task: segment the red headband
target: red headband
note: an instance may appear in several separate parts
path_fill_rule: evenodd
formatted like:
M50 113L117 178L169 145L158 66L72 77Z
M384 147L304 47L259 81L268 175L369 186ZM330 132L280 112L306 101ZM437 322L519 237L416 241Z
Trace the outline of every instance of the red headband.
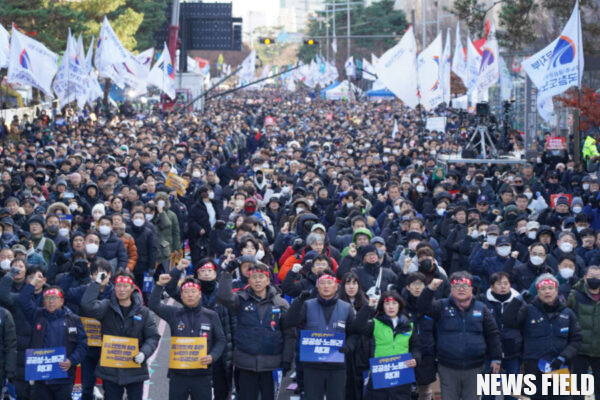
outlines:
M186 282L186 283L182 285L181 290L185 289L186 288L194 288L198 290L199 291L201 291L201 286L195 283L190 281L191 282Z
M199 270L210 269L216 270L216 267L211 263L204 263L199 269Z
M48 289L43 293L43 297L52 296L57 296L64 299L62 291L58 289Z
M320 276L317 281L317 283L318 283L323 280L334 280L332 281L338 282L338 281L334 276L327 274Z
M248 271L248 275L250 276L254 274L264 274L268 277L270 277L270 273L267 271L259 269L252 269Z
M395 298L391 296L387 296L384 300L384 304L386 302L394 301L397 302L399 301Z
M461 278L457 279L453 279L451 282L452 287L453 285L462 283L466 283L470 286L472 286L472 282L470 279L466 278Z
M125 276L117 276L115 280L115 284L120 283L125 283L129 284L133 286L134 285L134 281L129 277Z
M551 279L543 279L537 283L536 287L538 290L543 286L549 285L554 287L557 288L558 286L557 282Z

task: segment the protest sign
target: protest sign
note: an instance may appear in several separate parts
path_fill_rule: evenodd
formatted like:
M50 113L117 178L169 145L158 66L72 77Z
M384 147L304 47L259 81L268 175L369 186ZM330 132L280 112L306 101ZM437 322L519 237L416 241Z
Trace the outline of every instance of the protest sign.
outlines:
M189 182L186 180L173 173L169 173L166 180L165 185L168 188L172 189L176 191L178 195L183 196L185 195Z
M569 205L571 205L572 199L572 194L560 193L558 194L554 194L550 195L550 204L551 208L555 208L556 206L556 201L561 197L565 197L568 199Z
M81 317L82 322L87 336L87 342L88 346L93 347L98 347L102 346L101 323L95 319L91 318Z
M301 333L300 356L300 361L305 362L313 362L344 363L344 354L338 351L345 344L345 334L338 332L325 332L302 330Z
M208 365L201 364L200 359L207 355L207 337L171 337L169 368L174 369L206 369Z
M133 357L139 353L138 346L138 339L136 338L123 337L108 335L103 335L102 348L100 360L100 365L104 367L121 368L138 368L141 366L133 361Z
M415 382L414 368L408 367L406 365L406 361L413 358L410 352L409 353L388 357L372 358L369 360L370 364L371 376L373 387L375 389L383 389L402 385Z
M57 348L26 349L25 370L25 380L37 381L46 380L65 378L68 376L68 372L61 369L58 362L64 362L66 359L66 351L65 347L55 347Z
M553 137L548 137L546 140L546 146L547 150L566 150L566 140L564 137L556 136L551 136Z
M445 132L446 126L446 117L428 117L427 120L426 125L426 129L430 131Z

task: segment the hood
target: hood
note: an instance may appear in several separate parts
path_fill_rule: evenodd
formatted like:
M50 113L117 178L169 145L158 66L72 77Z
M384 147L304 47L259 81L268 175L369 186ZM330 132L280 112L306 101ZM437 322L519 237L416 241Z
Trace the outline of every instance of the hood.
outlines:
M510 297L505 301L501 302L498 300L492 295L491 288L488 288L486 292L486 299L491 302L495 302L504 304L505 303L510 303L514 298L518 298L520 295L518 291L513 288L510 289L511 293Z
M306 238L310 232L310 231L306 229L304 225L308 221L313 221L318 224L319 220L317 216L311 213L307 213L305 214L301 214L296 223L296 232L298 236L304 239L306 239Z

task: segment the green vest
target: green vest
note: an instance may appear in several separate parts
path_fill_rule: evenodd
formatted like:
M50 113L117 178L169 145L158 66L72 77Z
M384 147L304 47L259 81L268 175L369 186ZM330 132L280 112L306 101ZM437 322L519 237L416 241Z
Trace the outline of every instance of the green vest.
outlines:
M591 158L599 155L599 153L596 146L596 140L591 137L592 136L587 136L584 142L582 153L584 161L586 161Z
M376 319L374 319L374 325L373 336L375 340L375 345L374 358L393 356L408 353L409 351L409 341L413 331L413 325L411 321L410 326L410 330L399 334L394 337L394 333L392 328Z

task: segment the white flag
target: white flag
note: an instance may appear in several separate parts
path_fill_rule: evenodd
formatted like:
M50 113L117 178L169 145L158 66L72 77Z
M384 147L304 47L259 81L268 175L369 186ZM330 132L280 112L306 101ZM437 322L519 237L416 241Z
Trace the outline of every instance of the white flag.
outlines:
M471 40L469 36L467 42L467 80L466 87L469 92L476 90L477 84L477 80L481 63L482 57L477 50Z
M522 69L525 71L537 88L543 87L548 64L552 56L554 49L560 40L558 38L542 49L533 55L527 58L521 62Z
M10 47L8 73L8 83L12 83L28 85L40 89L47 97L53 97L51 86L52 81L57 71L57 67L58 55L52 52L39 42L21 33L13 26L12 30Z
M0 68L7 68L9 63L10 44L10 36L7 30L0 24Z
M456 39L453 59L452 62L452 71L462 80L464 85L467 86L468 82L468 74L467 59L467 55L461 41L460 34L460 28L459 23L457 23L456 32Z
M353 57L353 55L346 60L345 65L346 77L349 78L354 78L356 74L356 69Z
M390 90L408 106L414 109L419 103L417 88L417 71L416 42L412 25L397 44L382 55L375 67L378 77L385 85Z
M442 87L443 95L443 101L448 105L450 104L451 94L451 41L450 30L448 29L447 33L447 37L442 55L442 61L440 78L440 82Z
M482 48L482 59L477 79L477 89L479 93L483 93L487 91L488 88L498 82L500 74L499 51L495 28L493 22L490 21L490 29L485 43Z
M69 30L66 49L64 53L57 73L53 83L52 88L56 94L59 100L59 107L61 108L70 102L77 101L80 108L84 106L88 97L88 93L89 81L84 59L78 50L79 45Z
M93 36L92 38L85 59L85 65L88 77L88 95L86 101L92 106L94 101L99 98L103 96L103 91L99 84L97 74L92 65L93 52L95 40Z
M372 53L371 54L371 63L373 66L374 67L378 64L379 60L379 58Z
M239 80L239 84L240 86L253 81L255 76L256 55L256 51L252 50L250 54L242 61L241 66L241 70L237 73Z
M500 84L501 92L501 97L502 101L509 101L512 96L513 83L513 79L511 74L506 63L502 57L500 57L500 61L501 75L500 79L501 85Z
M150 71L147 78L147 84L157 87L173 100L175 99L175 72L167 45L165 44L162 53Z
M539 115L547 121L551 118L553 111L552 97L560 94L564 92L572 86L580 86L584 68L584 59L581 26L580 15L577 1L575 7L554 48L551 56L548 62L544 80L542 86L538 88L537 102Z
M147 92L147 84L146 80L149 73L154 52L154 48L149 48L136 56L128 52L128 59L124 62L117 64L117 68L124 83L129 89L128 95L131 97L139 97Z
M377 79L376 76L375 68L374 67L370 62L363 58L362 63L362 77L367 80L374 81Z
M418 78L419 91L421 103L427 111L434 108L438 105L443 102L443 92L440 81L440 62L442 54L442 39L441 34L440 33L428 47L420 53L417 60Z
M129 51L123 47L109 22L105 16L103 22L100 32L94 62L101 76L111 79L118 87L123 88L125 84L124 79L116 65L127 61L129 57Z
M334 55L337 53L337 42L335 37L334 37L331 45L332 47L332 48Z

